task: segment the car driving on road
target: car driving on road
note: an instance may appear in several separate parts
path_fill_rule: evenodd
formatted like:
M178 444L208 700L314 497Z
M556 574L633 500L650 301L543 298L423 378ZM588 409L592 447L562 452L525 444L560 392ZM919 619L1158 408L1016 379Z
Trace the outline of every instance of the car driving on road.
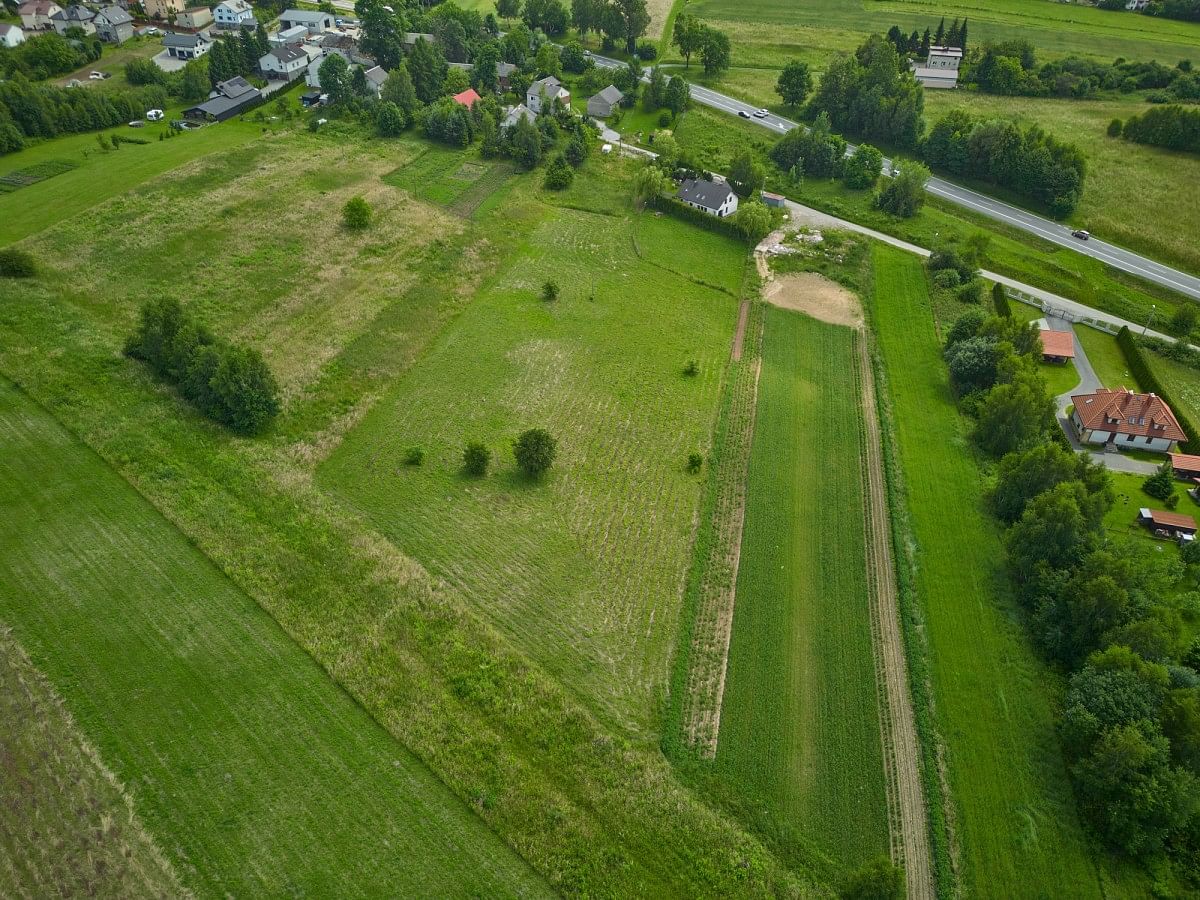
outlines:
M1072 231L1072 236L1080 240L1087 241L1090 237L1090 233L1085 230L1080 229Z
M753 116L757 118L765 118L770 112L765 108L761 108L753 113Z
M751 114L744 109L742 110L738 110L738 116L744 118L751 118Z

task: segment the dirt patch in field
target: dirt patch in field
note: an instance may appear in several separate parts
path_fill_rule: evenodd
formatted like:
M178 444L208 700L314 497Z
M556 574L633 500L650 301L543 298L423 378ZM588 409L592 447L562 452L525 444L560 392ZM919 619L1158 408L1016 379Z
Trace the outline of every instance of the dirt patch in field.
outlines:
M822 275L815 273L798 273L774 276L765 286L763 292L764 299L776 306L800 312L827 323L858 328L863 327L864 319L860 301L852 292Z

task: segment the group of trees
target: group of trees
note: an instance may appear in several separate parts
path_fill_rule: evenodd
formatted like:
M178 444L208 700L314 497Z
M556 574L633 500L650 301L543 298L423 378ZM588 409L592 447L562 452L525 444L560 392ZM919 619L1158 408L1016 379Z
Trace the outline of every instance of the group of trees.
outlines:
M651 44L638 45L638 39L645 35L651 20L645 0L571 0L569 22L577 28L582 37L593 31L601 36L603 49L607 52L620 44L629 55L636 53L644 59L652 59L658 49Z
M29 35L23 43L11 48L0 45L0 79L8 79L19 73L34 81L38 81L71 72L90 62L101 58L102 44L94 35L88 36L78 29L78 47L56 32Z
M731 45L728 35L698 19L693 15L684 13L677 16L672 32L671 43L685 59L685 67L690 67L690 61L693 55L699 56L706 74L713 75L727 70L732 62Z
M1031 326L972 309L951 327L946 349L951 381L976 423L974 438L986 454L999 460L990 499L993 512L1006 528L1007 561L1036 642L1048 659L1070 676L1060 726L1079 808L1090 829L1112 848L1138 858L1167 852L1194 868L1200 846L1200 646L1185 625L1200 620L1200 594L1195 593L1200 553L1187 548L1183 567L1109 535L1102 524L1115 499L1106 469L1066 447L1053 418L1053 407L1034 363L1041 344Z
M887 32L886 38L895 48L899 55L923 58L927 57L931 46L944 46L960 48L966 54L968 46L968 24L965 18L960 22L956 17L948 29L943 16L934 32L927 26L922 33L914 29L907 37L899 26L893 25Z
M1086 168L1084 155L1076 145L1059 141L1032 124L1024 128L1010 120L981 120L960 109L949 113L935 125L921 145L922 156L931 167L959 175L999 185L1032 199L1057 216L1065 216L1075 208L1082 194Z
M1100 63L1083 57L1071 56L1038 65L1034 48L1027 40L1013 40L999 43L989 43L971 54L964 62L960 75L961 83L975 85L982 91L1001 95L1043 97L1050 96L1081 99L1093 97L1101 90L1127 93L1137 90L1159 89L1165 91L1166 98L1187 99L1200 98L1200 81L1187 60L1172 68L1155 62L1135 63L1120 58L1109 64Z
M1191 109L1176 105L1150 108L1144 113L1130 117L1122 126L1119 120L1114 120L1115 127L1110 126L1109 134L1113 136L1119 135L1134 142L1162 147L1169 149L1200 153L1200 109Z
M1195 22L1200 22L1200 0L1151 0L1151 2L1138 11L1142 14ZM1127 7L1127 0L1098 0L1097 6L1102 9L1116 11L1124 11Z
M14 152L23 148L27 138L51 138L63 134L84 132L112 127L143 116L147 109L165 106L167 92L158 85L111 91L95 91L33 83L19 72L13 78L0 82L0 153Z
M239 36L222 38L215 41L207 54L209 82L213 86L239 75L245 76L257 73L259 61L270 49L266 31L261 24L255 30L243 29Z
M198 322L173 297L148 301L142 308L138 327L125 343L125 354L144 362L157 375L176 385L182 395L205 415L242 434L256 434L268 427L280 410L278 388L274 378L260 354L256 350L235 346L220 339Z
M906 61L886 39L876 34L868 38L853 55L838 54L830 61L817 89L808 103L808 114L813 117L826 112L833 127L842 132L869 139L878 139L900 147L911 148L917 145L923 129L923 90L910 71Z
M983 287L979 267L988 243L987 235L978 232L962 244L946 241L935 245L927 262L927 266L934 289L953 294L961 303L977 303L982 299Z
M513 443L514 458L519 468L530 478L538 478L550 468L556 456L558 442L545 428L532 428L523 432ZM480 441L471 441L465 446L463 454L463 466L466 473L476 478L486 475L492 461L492 450Z
M164 72L150 59L136 58L126 63L124 69L125 78L131 85L142 86L156 85L164 89L168 95L190 102L200 101L206 98L216 82L210 80L209 67L209 54L189 62L181 70L170 73Z

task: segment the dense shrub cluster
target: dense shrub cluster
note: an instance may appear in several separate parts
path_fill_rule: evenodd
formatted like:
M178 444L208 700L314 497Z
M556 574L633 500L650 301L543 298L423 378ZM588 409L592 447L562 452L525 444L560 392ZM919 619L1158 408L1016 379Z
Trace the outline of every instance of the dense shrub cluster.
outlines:
M241 434L258 434L272 423L280 408L277 383L257 350L232 345L220 340L190 316L174 298L148 301L142 308L138 327L125 344L125 354L144 362L159 376L175 384L183 396L204 414Z
M829 114L822 111L810 128L799 126L786 133L770 150L770 157L783 172L792 174L794 179L804 176L819 178L831 178L841 176L845 162L846 141L831 131L832 126Z
M1031 327L971 309L950 329L946 350L952 380L967 412L976 418L975 440L999 462L990 500L994 514L1006 527L1007 562L1035 640L1048 659L1071 677L1059 724L1081 814L1091 830L1112 849L1139 858L1169 853L1182 863L1181 872L1186 878L1200 848L1200 646L1190 633L1200 619L1200 595L1193 592L1200 553L1186 553L1187 572L1133 541L1118 540L1104 529L1104 518L1115 500L1107 470L1063 446L1045 387L1033 363L1039 343Z
M1014 122L1005 120L980 120L961 110L949 112L935 125L921 145L922 156L932 168L999 185L1031 199L1057 216L1065 216L1075 208L1082 194L1086 170L1085 156L1077 146L1059 141L1033 125L1023 128Z
M33 80L41 80L74 71L89 62L99 59L102 53L102 45L98 37L84 35L81 30L77 46L55 32L28 35L23 43L11 48L0 45L0 79L8 79L19 73Z
M1119 133L1128 140L1174 150L1200 153L1200 109L1189 109L1175 104L1150 109L1125 121Z

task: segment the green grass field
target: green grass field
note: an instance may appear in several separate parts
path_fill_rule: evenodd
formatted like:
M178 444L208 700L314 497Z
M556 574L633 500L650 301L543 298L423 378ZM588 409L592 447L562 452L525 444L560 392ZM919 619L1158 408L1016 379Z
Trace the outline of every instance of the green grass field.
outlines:
M1128 366L1114 336L1105 332L1085 326L1077 326L1076 333L1097 376L1105 387L1112 389L1123 387L1136 391L1142 390L1136 379L1129 371Z
M699 490L698 480L683 470L689 451L706 449L736 314L734 298L669 271L669 267L688 269L692 254L710 261L705 274L727 290L736 290L745 251L728 239L648 216L636 229L637 259L631 220L566 208L543 211L503 270L418 364L349 436L320 472L320 483L346 499L401 548L464 593L517 644L621 725L645 736L654 735L678 620L680 595ZM544 425L559 441L559 457L545 481L532 484L516 473L510 444L522 429ZM461 475L462 447L473 438L485 441L495 452L494 472L482 480ZM546 278L561 284L561 299L548 305L537 296ZM409 446L422 446L428 455L421 468L403 465ZM701 377L687 379L681 371L691 357L700 361Z
M0 805L0 894L7 897L39 896L172 897L183 895L183 885L135 813L129 795L101 760L43 674L36 669L7 626L0 626L0 755L0 795L6 799Z
M0 381L0 579L9 587L0 597L0 617L9 623L63 695L78 721L134 797L135 807L188 884L203 894L317 894L362 895L399 891L465 896L480 893L546 894L549 890L469 809L358 706L254 602L239 591L172 526L111 469L8 383Z
M864 487L860 469L863 439L857 332L768 306L731 645L714 772L752 806L761 808L764 826L787 839L796 833L843 866L851 868L888 851L888 815L883 774L864 544Z
M1100 880L1079 825L1054 726L1052 682L1027 643L1006 586L1000 535L981 507L983 484L965 439L965 428L953 402L932 324L925 274L918 260L899 251L880 246L875 249L875 291L871 314L885 368L914 549L915 590L929 647L936 720L945 748L962 887L967 894L1002 896L1101 896Z
M1152 351L1146 351L1144 355L1153 373L1163 384L1164 390L1169 391L1172 401L1188 419L1194 422L1199 421L1200 409L1200 372L1186 365L1164 357Z

